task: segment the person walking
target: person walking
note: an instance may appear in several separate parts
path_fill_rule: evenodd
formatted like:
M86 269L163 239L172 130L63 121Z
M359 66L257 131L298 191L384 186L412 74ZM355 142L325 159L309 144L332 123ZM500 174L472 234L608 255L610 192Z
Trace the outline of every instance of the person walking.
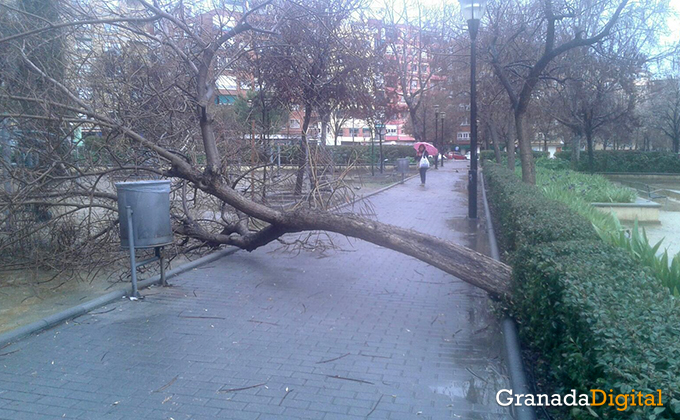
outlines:
M425 187L426 179L426 172L430 165L428 158L428 154L425 145L420 145L417 154L417 158L420 175L421 181L421 186Z

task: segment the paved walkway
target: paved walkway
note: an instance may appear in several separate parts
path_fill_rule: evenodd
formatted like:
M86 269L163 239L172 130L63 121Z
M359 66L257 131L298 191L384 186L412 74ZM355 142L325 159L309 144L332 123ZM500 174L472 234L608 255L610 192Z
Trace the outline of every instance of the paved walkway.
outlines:
M184 274L172 281L174 287L146 290L144 302L121 301L0 350L0 419L111 419L360 419L505 419L510 417L494 400L497 389L509 387L503 373L502 341L497 322L489 313L488 300L482 292L419 261L367 243L332 236L340 250L289 254L270 246L252 253L240 252ZM470 226L466 219L465 162L455 162L438 171L430 170L425 189L416 178L371 198L379 220L420 230L468 245L476 236L464 233Z

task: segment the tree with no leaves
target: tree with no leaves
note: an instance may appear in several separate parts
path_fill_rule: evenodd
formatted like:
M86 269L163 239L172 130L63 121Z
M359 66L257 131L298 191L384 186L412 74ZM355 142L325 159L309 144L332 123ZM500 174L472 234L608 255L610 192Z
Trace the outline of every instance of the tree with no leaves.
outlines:
M535 169L530 138L525 133L525 120L529 105L541 80L553 78L551 65L557 57L571 50L587 47L600 43L610 35L623 13L627 13L626 20L633 21L645 18L638 16L639 9L628 6L628 0L615 0L600 2L579 1L571 3L564 3L553 0L536 0L524 2L516 0L511 2L501 1L491 3L488 13L489 19L486 44L495 74L504 88L509 98L514 118L516 135L519 147L523 181L535 185Z
M130 13L103 15L89 3L68 2L58 19L44 21L41 27L4 36L0 40L3 49L21 52L25 40L36 35L43 36L58 28L75 35L77 28L102 28L104 38L114 38L117 46L109 51L133 47L142 57L153 51L158 62L137 62L137 66L117 66L105 79L99 75L98 92L87 92L79 72L87 64L95 71L103 52L92 51L83 55L74 55L67 66L70 77L60 80L41 64L22 54L22 60L36 77L64 95L60 100L44 96L33 86L20 95L1 87L2 116L18 122L54 119L55 115L42 112L42 107L27 113L17 107L25 102L71 112L79 116L71 123L84 127L100 127L102 134L102 152L108 155L107 165L90 161L76 161L67 166L65 176L54 176L51 166L66 163L67 159L52 154L54 164L43 170L12 174L12 182L20 187L3 205L23 199L24 204L39 196L41 201L56 206L90 209L94 206L113 209L116 197L107 187L111 174L141 171L176 180L173 193L179 203L173 210L178 233L211 246L230 245L251 251L289 234L316 231L327 231L361 239L407 254L441 269L485 290L494 296L509 295L510 270L508 266L467 248L414 231L384 224L359 216L315 209L301 203L289 208L273 207L256 197L250 197L235 187L233 168L225 153L232 139L219 133L215 119L216 61L234 59L249 48L242 34L253 32L270 35L276 40L292 9L303 5L270 0L255 4L248 10L232 8L231 16L214 30L215 19L203 26L186 6L186 0L163 8L155 2L140 0ZM275 13L271 26L259 27L252 23L263 13ZM192 209L192 202L203 199L204 207ZM172 130L153 121L165 121L177 128ZM145 124L137 126L132 116L141 116ZM89 238L101 235L100 231L87 233ZM154 72L157 65L162 65L164 72ZM320 72L319 77L328 77L332 73ZM108 218L109 225L115 225L115 219Z

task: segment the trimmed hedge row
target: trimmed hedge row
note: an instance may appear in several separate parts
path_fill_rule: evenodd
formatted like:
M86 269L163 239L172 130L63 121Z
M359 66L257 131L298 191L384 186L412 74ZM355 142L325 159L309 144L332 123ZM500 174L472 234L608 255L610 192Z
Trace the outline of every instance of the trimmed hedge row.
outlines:
M664 411L660 412L653 407L630 407L625 411L618 411L612 407L591 407L601 418L630 419L667 419L680 418L680 307L658 280L641 269L626 252L597 241L552 242L553 243L523 248L516 253L512 261L514 275L512 311L519 324L522 337L547 360L554 376L550 379L561 384L560 393L568 393L571 389L590 394L590 389L613 390L615 394L630 394L632 390L646 394L655 394L661 388ZM571 414L573 418L594 418L587 413L574 410Z
M559 203L548 199L535 187L525 184L510 171L489 161L484 165L485 180L490 191L489 202L497 225L501 245L509 254L508 260L513 266L512 300L507 303L508 311L519 321L522 340L550 366L543 378L559 387L546 393L567 393L574 388L579 393L589 393L590 389L614 390L615 394L637 392L650 393L662 390L664 407L631 407L619 412L615 407L590 407L600 418L617 419L680 419L680 306L656 278L647 273L624 251L605 244L597 236L589 222ZM579 419L594 418L586 410L572 409L570 417Z
M499 240L503 249L512 252L525 245L537 245L545 242L579 240L597 240L598 236L591 224L584 221L582 217L560 202L548 200L534 187L520 181L514 173L494 163L488 162L484 165L485 180L492 193L488 197L490 205L496 218L500 235Z
M593 156L593 167L596 172L627 173L680 173L680 155L668 152L615 151L596 150ZM581 171L588 171L588 155L582 152L576 170ZM571 151L556 152L556 157L569 161L571 161Z
M371 163L371 149L370 145L349 145L345 146L326 146L324 152L326 151L331 155L333 160L336 165L346 165L349 163L361 165L366 165ZM383 145L383 157L391 164L395 162L397 158L411 157L415 157L416 152L413 146L391 145ZM281 162L284 164L295 164L301 151L298 145L294 146L286 146L281 148ZM380 157L379 145L376 143L374 148L373 163L379 163ZM317 146L310 146L312 153Z
M495 161L495 154L493 150L482 150L479 154L480 161L484 161L488 160L491 161ZM535 160L549 156L549 152L537 151L533 151L532 153ZM501 155L502 159L507 159L507 153L502 150ZM519 156L517 153L516 158L516 162L519 162Z

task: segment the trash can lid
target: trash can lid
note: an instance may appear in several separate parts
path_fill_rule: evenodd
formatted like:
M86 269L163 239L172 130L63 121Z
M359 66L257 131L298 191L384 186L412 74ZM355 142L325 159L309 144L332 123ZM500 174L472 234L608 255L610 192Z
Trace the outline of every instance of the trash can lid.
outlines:
M171 180L144 180L142 181L124 182L116 183L115 185L117 189L124 190L134 190L139 189L148 192L155 190L153 187L158 187L159 192L163 192L168 191L168 188L171 183Z

